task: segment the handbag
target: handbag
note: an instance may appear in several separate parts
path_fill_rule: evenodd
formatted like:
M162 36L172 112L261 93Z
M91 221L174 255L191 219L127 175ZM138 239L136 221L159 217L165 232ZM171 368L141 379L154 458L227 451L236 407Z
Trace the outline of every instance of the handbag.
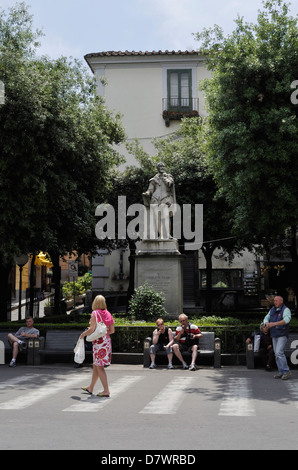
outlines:
M74 357L74 362L78 363L76 364L81 364L84 362L85 358L85 348L84 339L79 338L76 345L74 349L75 356Z
M96 327L94 331L91 335L86 335L86 340L89 342L93 341L97 339L106 335L107 333L107 327L101 319L101 321L97 323Z

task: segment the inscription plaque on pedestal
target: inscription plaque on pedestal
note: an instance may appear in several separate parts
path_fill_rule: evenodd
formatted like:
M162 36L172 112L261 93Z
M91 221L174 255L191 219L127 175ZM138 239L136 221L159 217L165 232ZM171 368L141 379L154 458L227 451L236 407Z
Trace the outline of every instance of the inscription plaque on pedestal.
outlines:
M167 242L163 241L161 242L157 241L147 240L140 242L136 253L135 264L135 287L139 287L146 282L158 292L161 292L165 298L165 302L164 306L170 317L177 318L183 311L183 257L178 250L178 245L177 241L172 239Z

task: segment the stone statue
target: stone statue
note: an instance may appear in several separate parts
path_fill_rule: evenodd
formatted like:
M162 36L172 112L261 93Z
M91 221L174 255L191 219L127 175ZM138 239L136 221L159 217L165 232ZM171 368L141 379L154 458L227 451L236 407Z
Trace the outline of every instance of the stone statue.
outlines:
M160 239L167 239L171 238L170 233L170 217L173 216L176 201L175 192L175 185L172 175L165 173L165 165L161 162L156 165L158 173L154 177L149 180L149 185L147 191L142 194L144 206L147 208L148 217L147 217L150 233L150 238L156 238L156 233Z

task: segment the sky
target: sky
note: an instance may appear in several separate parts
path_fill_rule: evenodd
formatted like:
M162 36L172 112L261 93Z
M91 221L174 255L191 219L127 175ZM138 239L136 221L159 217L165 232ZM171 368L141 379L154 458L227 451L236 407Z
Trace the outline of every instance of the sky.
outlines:
M263 8L262 0L83 0L25 0L34 19L34 29L41 29L44 35L41 39L41 46L38 53L47 55L53 59L63 56L72 57L83 60L86 54L107 51L134 51L197 50L199 46L192 33L197 33L216 24L222 27L225 34L231 33L235 28L235 19L239 15L249 22L256 22L259 9ZM16 4L16 0L0 0L0 6L5 10ZM298 0L292 0L290 10L292 16L296 16L298 12Z

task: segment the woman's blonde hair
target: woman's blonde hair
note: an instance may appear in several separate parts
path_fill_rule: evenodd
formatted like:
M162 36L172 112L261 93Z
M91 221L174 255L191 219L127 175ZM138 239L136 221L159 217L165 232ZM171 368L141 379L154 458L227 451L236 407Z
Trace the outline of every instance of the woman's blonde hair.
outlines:
M98 310L96 309L106 310L107 308L105 298L101 295L97 295L94 299L92 305L92 310Z

